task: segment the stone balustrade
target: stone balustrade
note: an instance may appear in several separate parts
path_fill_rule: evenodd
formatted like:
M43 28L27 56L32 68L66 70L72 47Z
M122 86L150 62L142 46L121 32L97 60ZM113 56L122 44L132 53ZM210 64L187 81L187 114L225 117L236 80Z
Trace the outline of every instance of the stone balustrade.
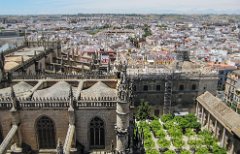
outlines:
M67 98L31 98L33 99L27 98L20 98L16 101L18 101L18 105L20 109L27 110L47 109L49 109L51 108L64 110L68 108L69 106L69 99ZM117 97L84 97L79 100L75 100L76 108L79 109L85 107L113 107L115 108L118 101ZM8 98L2 99L4 98L0 99L0 110L10 110L12 106L12 103L10 98Z

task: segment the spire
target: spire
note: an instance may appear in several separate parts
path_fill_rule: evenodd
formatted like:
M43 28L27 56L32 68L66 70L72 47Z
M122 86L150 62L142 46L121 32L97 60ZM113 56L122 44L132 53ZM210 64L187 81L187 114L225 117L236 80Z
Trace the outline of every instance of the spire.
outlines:
M109 59L108 63L107 72L109 73L111 68L110 59Z
M25 57L21 56L21 61L22 65L24 62L24 58Z
M62 74L64 71L64 67L63 56L61 56L61 65L60 70Z
M126 100L127 98L127 94L128 96L127 89L127 73L126 75L127 66L125 62L124 63L121 68L121 73L120 84L118 88L118 95L120 99L120 100L124 101L128 101Z
M16 96L14 91L13 86L11 86L11 90L10 95L12 106L11 111L16 111L17 109L17 103Z
M10 95L12 99L15 98L16 98L16 96L12 85L11 88L11 95Z
M124 84L126 84L127 70L127 64L124 60L124 64L122 66L122 70L121 68L122 74L121 83Z
M75 117L74 109L75 105L74 104L75 100L74 102L74 97L73 93L72 86L70 86L69 95L69 106L68 110L69 116L69 124L74 125L75 123Z
M72 57L73 61L75 57L74 51L74 48L72 48Z
M70 62L70 52L68 51L67 55L68 65Z
M72 86L70 86L69 95L69 102L70 100L69 105L69 111L70 109L73 110L74 108L74 103L73 105L74 100L73 89L72 91Z
M73 97L73 92L71 84L70 86L69 95L69 99L73 99L74 95Z

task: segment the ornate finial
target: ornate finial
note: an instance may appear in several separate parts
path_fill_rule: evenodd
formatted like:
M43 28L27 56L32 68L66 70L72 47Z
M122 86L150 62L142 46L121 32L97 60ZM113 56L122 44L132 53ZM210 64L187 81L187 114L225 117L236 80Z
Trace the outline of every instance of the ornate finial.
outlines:
M74 98L73 93L72 86L70 84L69 96L69 100Z
M70 100L69 105L68 111L69 115L69 124L74 125L75 123L74 107L75 106L74 103L74 97L73 93L72 86L70 86L69 97L69 102Z
M16 96L12 85L11 88L11 92L10 96L12 105L11 111L16 111L17 107L17 103Z
M69 103L69 109L72 109L73 111L74 106L73 102L74 104L74 97L73 93L72 86L70 86L69 95L68 100L69 98L70 103L69 101L70 105Z
M63 74L64 71L64 67L63 56L61 56L61 68L60 69Z
M68 62L70 62L70 52L68 50L67 57Z
M16 98L16 96L12 85L11 87L11 96L12 100L14 98Z
M112 139L111 146L111 152L114 152L114 143Z
M24 62L24 58L25 57L21 56L21 61L22 65Z

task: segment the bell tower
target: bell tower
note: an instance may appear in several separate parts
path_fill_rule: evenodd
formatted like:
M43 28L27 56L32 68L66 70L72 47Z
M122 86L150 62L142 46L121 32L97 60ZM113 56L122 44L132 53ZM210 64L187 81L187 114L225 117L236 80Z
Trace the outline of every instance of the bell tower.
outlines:
M120 82L118 86L118 99L117 108L116 113L117 111L116 128L116 152L121 154L125 154L126 153L125 149L126 150L128 146L128 136L129 118L129 109L128 94L128 90L126 78L127 75L126 74L127 65L125 63L123 67L122 66L121 78Z

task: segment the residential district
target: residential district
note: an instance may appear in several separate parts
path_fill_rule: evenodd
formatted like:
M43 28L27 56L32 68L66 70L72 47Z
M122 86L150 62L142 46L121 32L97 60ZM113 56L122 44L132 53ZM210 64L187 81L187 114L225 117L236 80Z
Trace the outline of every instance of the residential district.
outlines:
M94 14L79 14L77 15L50 15L28 16L0 16L0 154L83 154L87 153L98 154L114 153L119 154L240 154L240 16L234 15L180 15Z

